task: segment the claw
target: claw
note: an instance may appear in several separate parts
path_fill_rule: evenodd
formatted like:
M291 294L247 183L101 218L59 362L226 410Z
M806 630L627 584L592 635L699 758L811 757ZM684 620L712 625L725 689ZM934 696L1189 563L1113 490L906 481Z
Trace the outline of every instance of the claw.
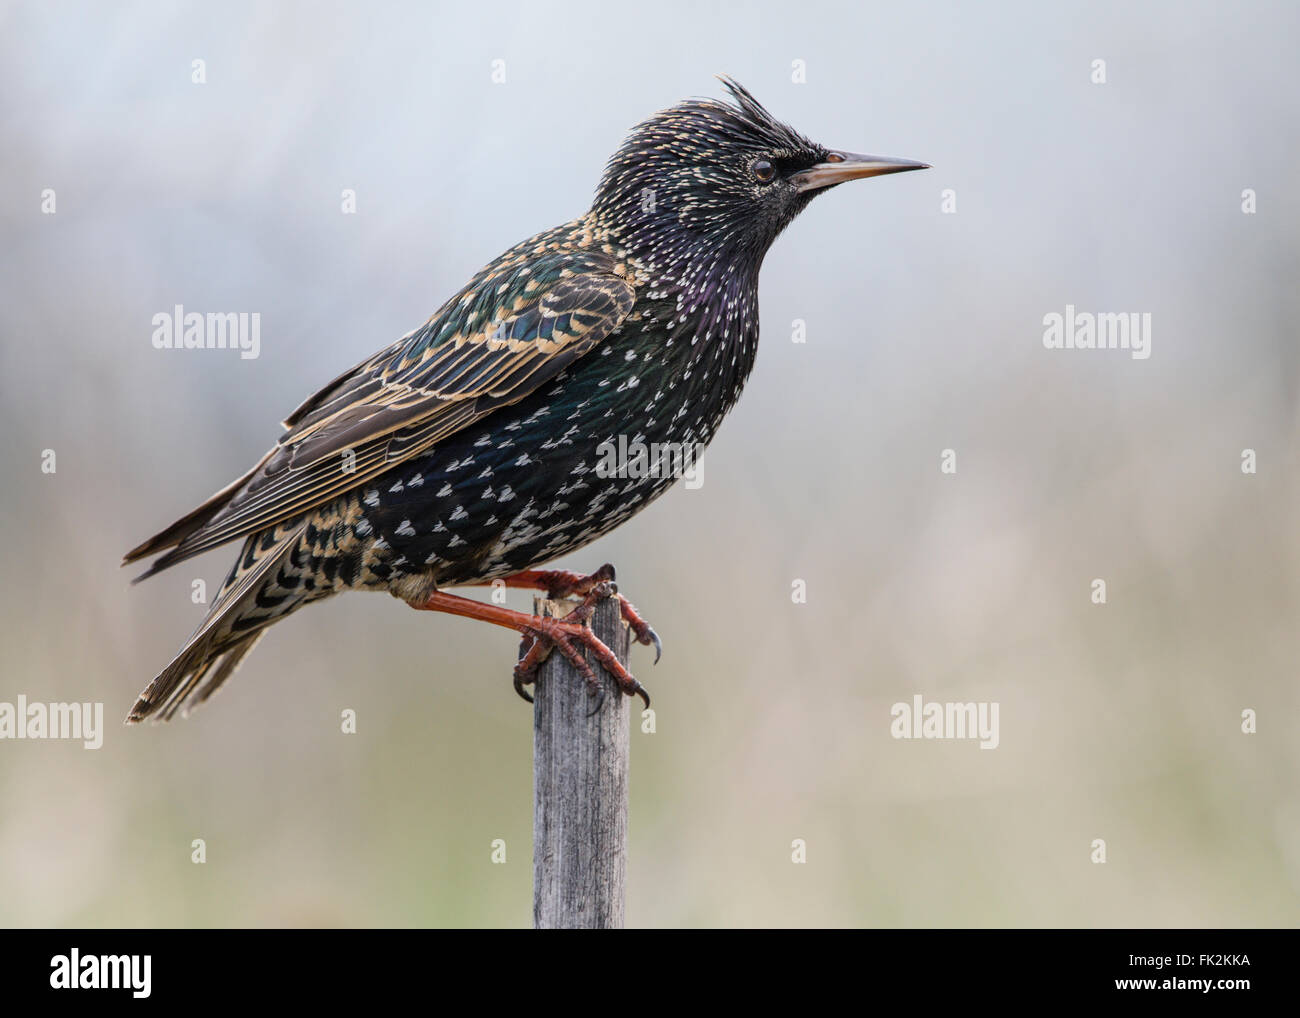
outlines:
M653 645L656 651L655 664L657 664L662 654L662 641L653 628L641 618L631 603L624 597L620 596L620 607L622 617L632 631L638 642L644 645Z
M513 682L514 690L522 699L531 704L534 703L534 697L526 691L523 687L526 682L531 682L532 680L522 678L517 668Z
M521 698L530 703L534 702L534 697L524 690L523 686L535 682L537 669L549 654L549 648L540 640L525 632L521 639L519 662L514 670L513 681L514 689Z

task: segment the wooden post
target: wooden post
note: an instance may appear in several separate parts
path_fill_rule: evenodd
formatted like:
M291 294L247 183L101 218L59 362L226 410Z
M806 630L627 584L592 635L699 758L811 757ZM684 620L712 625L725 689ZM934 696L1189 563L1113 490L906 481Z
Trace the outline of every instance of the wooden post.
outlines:
M586 682L561 653L553 651L540 669L534 689L534 928L620 928L624 927L628 804L629 702L589 654L586 659L606 687L604 701L594 715L588 716L597 702L589 696ZM591 620L593 631L625 665L628 661L630 637L615 597L598 602ZM538 599L534 610L541 615L564 616L574 605L570 602Z

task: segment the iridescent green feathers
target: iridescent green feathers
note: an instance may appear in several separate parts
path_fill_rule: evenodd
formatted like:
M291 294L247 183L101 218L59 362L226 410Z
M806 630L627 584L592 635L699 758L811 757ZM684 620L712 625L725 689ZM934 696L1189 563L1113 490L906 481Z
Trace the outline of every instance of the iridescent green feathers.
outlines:
M139 579L221 544L296 517L325 504L434 445L501 406L520 400L606 338L632 309L636 293L613 257L596 245L592 231L580 220L523 243L483 270L422 327L330 383L286 418L287 433L250 473L174 525L126 554L125 562L166 551Z

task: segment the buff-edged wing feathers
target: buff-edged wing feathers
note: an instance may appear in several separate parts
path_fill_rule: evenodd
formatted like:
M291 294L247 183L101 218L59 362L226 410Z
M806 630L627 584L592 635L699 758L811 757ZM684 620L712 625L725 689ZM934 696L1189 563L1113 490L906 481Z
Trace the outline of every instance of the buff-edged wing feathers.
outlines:
M508 263L480 276L420 329L326 386L287 418L290 430L250 473L181 520L127 554L126 563L169 548L140 579L201 552L305 514L431 447L501 406L520 400L585 354L616 329L634 305L635 291L608 255L591 249ZM493 295L491 308L483 308L483 291Z

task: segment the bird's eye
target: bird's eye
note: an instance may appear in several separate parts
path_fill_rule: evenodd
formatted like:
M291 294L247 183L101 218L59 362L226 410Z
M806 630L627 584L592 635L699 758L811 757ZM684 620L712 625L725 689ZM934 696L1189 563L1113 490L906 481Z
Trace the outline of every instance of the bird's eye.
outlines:
M776 171L773 163L765 159L759 159L753 163L751 169L755 179L762 183L769 183L774 179Z

